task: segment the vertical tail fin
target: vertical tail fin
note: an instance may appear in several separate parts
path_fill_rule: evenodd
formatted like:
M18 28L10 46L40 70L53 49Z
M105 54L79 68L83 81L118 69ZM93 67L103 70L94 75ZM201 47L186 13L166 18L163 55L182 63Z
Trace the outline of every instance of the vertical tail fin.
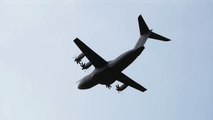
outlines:
M149 29L144 20L142 16L140 15L139 14L138 21L140 33L140 35L144 35L143 34L148 32L149 30Z
M171 40L167 38L156 33L152 32L151 31L153 30L149 30L149 29L144 20L142 16L140 15L139 14L138 21L140 33L141 36L146 33L151 32L151 35L150 33L149 38L155 39L163 41L169 41Z

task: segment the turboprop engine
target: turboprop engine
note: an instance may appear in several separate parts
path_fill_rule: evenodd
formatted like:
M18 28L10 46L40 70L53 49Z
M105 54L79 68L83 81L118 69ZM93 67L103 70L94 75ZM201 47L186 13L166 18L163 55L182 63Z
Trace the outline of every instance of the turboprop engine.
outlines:
M82 70L87 69L93 64L90 62L87 63L80 63L80 64L82 68Z
M116 89L118 92L122 91L128 87L128 85L124 84L120 85L122 86L116 85Z
M86 54L82 53L76 57L74 61L78 64L80 63L83 57L85 57L85 55Z

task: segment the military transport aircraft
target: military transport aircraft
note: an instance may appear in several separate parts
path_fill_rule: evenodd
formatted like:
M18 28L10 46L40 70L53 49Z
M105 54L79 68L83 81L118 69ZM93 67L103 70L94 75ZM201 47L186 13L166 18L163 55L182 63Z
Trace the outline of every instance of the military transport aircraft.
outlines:
M78 57L76 57L74 61L78 64L80 64L83 70L84 69L88 69L92 64L95 68L94 71L80 80L79 81L78 89L88 89L93 87L99 84L106 85L107 88L111 88L111 84L115 82L116 80L124 84L120 85L122 86L116 85L116 90L118 91L122 91L129 86L130 86L138 90L143 92L147 90L145 88L136 82L134 81L123 73L122 72L125 68L131 64L141 53L145 48L144 45L148 38L157 39L163 41L169 41L171 40L167 38L157 34L153 32L149 29L141 15L138 18L139 27L140 33L140 37L134 48L122 54L113 60L111 61L106 61L86 45L80 40L77 37L74 41L75 43L79 48L82 52ZM81 60L81 59L86 56L89 61L89 62L85 64Z

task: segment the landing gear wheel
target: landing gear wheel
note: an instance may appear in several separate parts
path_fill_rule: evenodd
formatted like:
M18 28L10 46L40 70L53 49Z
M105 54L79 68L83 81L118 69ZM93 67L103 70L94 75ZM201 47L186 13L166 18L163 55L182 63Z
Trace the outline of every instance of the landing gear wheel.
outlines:
M110 89L111 87L111 85L106 85L106 88Z

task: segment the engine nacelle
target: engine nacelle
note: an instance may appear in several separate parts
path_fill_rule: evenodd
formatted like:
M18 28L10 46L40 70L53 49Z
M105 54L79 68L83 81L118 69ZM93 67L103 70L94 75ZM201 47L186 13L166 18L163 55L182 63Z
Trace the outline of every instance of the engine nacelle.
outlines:
M87 69L93 64L91 62L87 62L89 63L84 64L86 63L81 63L82 71L83 69Z
M82 53L76 57L74 61L78 64L79 64L81 60L85 55L86 54Z
M122 91L128 87L128 85L124 84L120 85L122 86L116 85L116 89L118 92Z

